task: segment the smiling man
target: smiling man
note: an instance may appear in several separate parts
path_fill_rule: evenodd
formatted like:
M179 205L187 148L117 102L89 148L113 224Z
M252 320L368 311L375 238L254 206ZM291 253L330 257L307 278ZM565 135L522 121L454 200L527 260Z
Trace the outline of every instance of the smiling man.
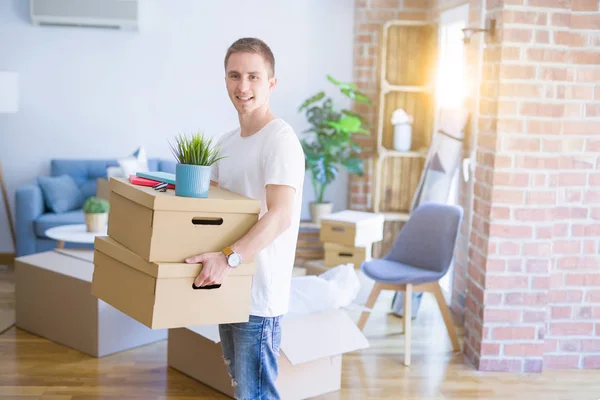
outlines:
M240 127L220 137L218 144L224 158L214 165L211 180L220 187L261 201L261 210L258 221L248 233L239 240L219 252L200 254L185 261L192 263L203 262L203 269L194 282L197 286L219 284L225 281L230 270L249 259L256 258L257 270L252 287L249 322L219 325L223 355L238 399L280 399L275 383L278 373L277 361L281 339L281 318L288 310L291 281L300 220L305 165L304 154L299 140L291 126L281 119L274 116L270 109L269 98L278 81L274 75L275 58L269 47L261 40L254 38L242 38L233 43L227 51L225 58L226 86L230 99L238 113Z

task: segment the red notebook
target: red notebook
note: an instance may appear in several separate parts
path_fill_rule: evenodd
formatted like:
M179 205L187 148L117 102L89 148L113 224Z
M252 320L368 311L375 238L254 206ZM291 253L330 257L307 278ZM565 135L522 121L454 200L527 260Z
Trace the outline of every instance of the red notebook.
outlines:
M135 175L130 175L129 177L129 181L133 184L143 186L149 186L151 187L161 183L161 182L145 178L139 177ZM168 184L167 188L170 189L174 189L176 185L170 184Z

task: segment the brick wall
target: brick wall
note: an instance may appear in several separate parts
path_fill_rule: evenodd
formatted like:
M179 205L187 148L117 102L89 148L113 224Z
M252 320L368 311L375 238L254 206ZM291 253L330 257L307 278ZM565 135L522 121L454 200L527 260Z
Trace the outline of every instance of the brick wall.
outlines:
M474 117L465 153L475 148L475 180L461 186L461 203L465 209L465 219L457 247L452 307L460 316L464 310L466 357L480 370L523 371L536 372L550 368L600 368L600 172L600 51L600 12L597 0L472 0L470 4L470 23L481 27L485 18L497 17L498 35L486 43L481 66L479 60L481 46L475 40L467 49L470 68L481 72L481 81L469 98L469 107ZM375 63L360 62L360 57L376 57L370 46L377 45L376 31L384 19L403 12L407 2L357 1L357 59L354 76L367 92L375 94ZM351 206L368 208L368 179L351 181L353 196ZM436 21L441 10L464 3L453 0L432 1L426 13L431 20ZM387 13L375 12L384 5ZM367 45L365 34L372 40Z

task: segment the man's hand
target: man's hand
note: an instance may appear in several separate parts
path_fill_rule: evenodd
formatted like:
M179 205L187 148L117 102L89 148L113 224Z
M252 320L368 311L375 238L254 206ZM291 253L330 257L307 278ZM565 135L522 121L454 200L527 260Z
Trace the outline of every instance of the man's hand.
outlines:
M197 287L219 284L221 284L229 274L231 268L227 263L226 255L222 252L212 252L210 253L205 253L185 259L186 263L202 263L203 267L199 275L195 278L194 283Z

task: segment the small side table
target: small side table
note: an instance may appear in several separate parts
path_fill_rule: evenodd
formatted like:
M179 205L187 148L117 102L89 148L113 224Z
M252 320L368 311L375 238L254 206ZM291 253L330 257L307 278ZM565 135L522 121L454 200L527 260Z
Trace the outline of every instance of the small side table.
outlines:
M86 224L73 224L71 225L63 225L48 229L45 233L47 237L58 241L57 248L64 248L65 242L92 244L96 236L107 236L107 228L100 232L87 232Z

